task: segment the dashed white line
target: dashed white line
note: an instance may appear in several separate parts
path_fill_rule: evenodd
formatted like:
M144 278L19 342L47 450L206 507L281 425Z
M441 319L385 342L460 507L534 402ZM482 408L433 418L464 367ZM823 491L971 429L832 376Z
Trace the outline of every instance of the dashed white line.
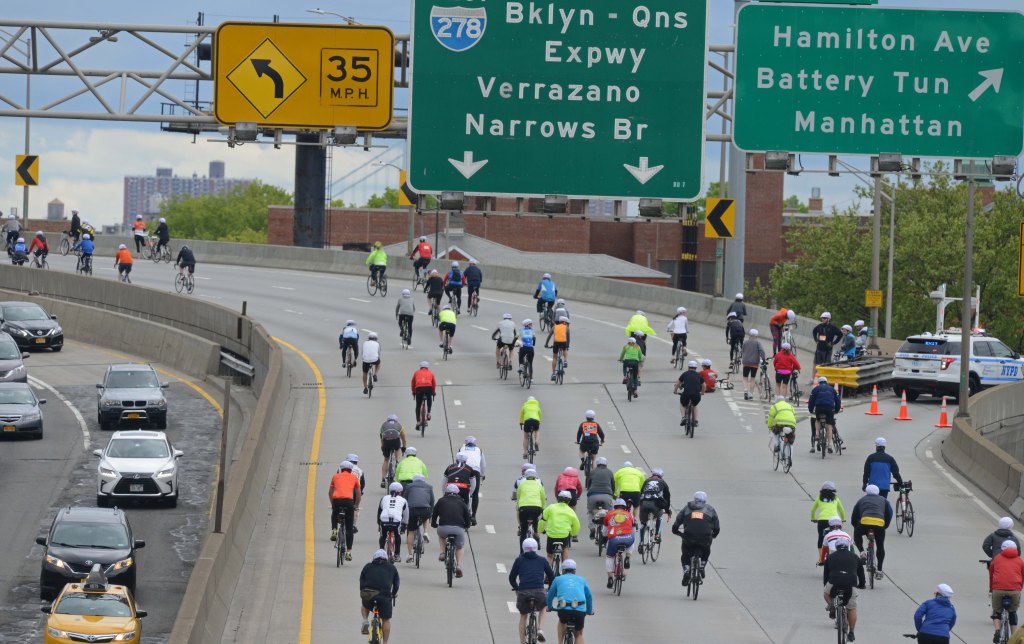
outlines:
M518 610L516 606L516 603L511 601L506 601L510 613L517 614Z
M29 382L38 387L48 390L67 406L78 422L82 433L84 450L88 451L91 444L87 425L82 415L74 405L56 389L47 383L34 377L30 376L28 378Z
M303 315L303 312L299 311L295 311L290 309L284 309L284 312L286 312L298 315Z
M457 428L460 429L465 429L466 427L466 422L464 421L457 421Z
M484 331L488 331L489 330L488 328L476 325L471 325L473 326L473 328Z
M496 563L496 571L500 574L507 574L507 569L505 565L501 563Z
M365 303L369 303L371 301L369 300L353 297L348 297L349 300Z
M454 400L453 403L456 406L461 406L462 404L461 400Z
M965 486L947 471L945 467L939 463L938 459L934 458L932 450L929 447L925 452L926 456L933 461L935 468L956 487L979 506L984 512L997 521L999 520L1000 515L994 512Z
M271 285L272 288L276 289L293 291L297 289L291 287L275 285Z
M496 532L494 525L490 524L486 524L485 527L485 531L489 534L495 534Z
M445 384L447 385L451 385L454 383L450 380L445 380Z
M622 450L625 454L630 454L632 453L630 449L625 445L620 445L620 446Z

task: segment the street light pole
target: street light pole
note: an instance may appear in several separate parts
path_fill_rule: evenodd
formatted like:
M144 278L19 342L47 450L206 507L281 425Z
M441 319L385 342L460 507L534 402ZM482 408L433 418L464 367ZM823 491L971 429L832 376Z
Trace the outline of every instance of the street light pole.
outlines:
M322 15L331 15L339 18L349 25L355 25L359 24L354 18L332 11L316 8L314 9L307 9L306 12Z
M29 68L26 73L26 111L31 109L30 103L31 73L32 66L30 45L26 43L26 63ZM23 214L24 228L28 229L29 207L29 186L26 184L23 188ZM30 148L30 116L25 116L25 123L24 154L29 156Z
M973 263L973 235L975 188L975 161L971 160L968 167L968 191L966 215L965 249L963 295L961 317L961 340L960 375L957 418L970 418L968 407L970 385L969 380L971 348L970 343L971 338Z

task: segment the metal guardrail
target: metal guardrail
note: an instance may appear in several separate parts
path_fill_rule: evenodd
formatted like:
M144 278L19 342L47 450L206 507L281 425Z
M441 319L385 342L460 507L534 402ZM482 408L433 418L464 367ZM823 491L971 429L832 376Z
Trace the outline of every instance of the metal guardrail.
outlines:
M849 361L819 365L816 370L817 375L827 377L830 384L838 384L848 390L857 390L869 388L873 385L883 387L890 381L893 367L892 358L874 357L866 357Z
M255 368L250 364L242 359L228 352L222 350L220 353L220 362L223 366L248 378L252 378L255 372Z

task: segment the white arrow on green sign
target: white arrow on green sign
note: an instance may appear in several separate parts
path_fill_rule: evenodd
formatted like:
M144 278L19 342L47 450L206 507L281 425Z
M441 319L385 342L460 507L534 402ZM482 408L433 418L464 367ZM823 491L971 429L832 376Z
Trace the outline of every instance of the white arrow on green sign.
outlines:
M414 0L409 135L409 181L417 192L461 191L480 195L557 194L586 197L627 198L649 197L683 201L696 199L701 192L704 146L708 0L654 0L640 4L601 0L505 0L497 4L475 0Z
M747 151L784 150L793 152L867 154L893 152L921 156L980 158L1021 154L1024 139L1024 14L1017 12L929 10L751 4L740 10L738 21L735 138L737 146Z

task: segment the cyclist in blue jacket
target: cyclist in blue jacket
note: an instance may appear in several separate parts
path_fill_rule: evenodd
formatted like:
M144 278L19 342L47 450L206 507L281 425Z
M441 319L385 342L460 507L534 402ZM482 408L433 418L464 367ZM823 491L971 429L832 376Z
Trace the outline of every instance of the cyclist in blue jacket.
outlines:
M879 487L881 497L886 498L890 490L891 480L896 479L896 489L899 490L902 486L902 480L896 460L886 452L886 439L882 437L875 438L876 451L866 458L863 472L862 489L869 485L875 485Z
M559 618L558 631L558 642L564 642L567 622L572 621L574 625L575 639L579 644L584 644L583 635L585 616L594 614L592 593L585 579L576 574L577 568L576 562L571 559L567 559L562 562L561 569L562 574L554 579L550 585L547 595L547 607L549 612L556 612Z
M519 332L519 336L520 346L518 359L519 363L519 373L522 373L524 363L528 362L532 370L534 355L534 349L536 340L533 328L533 322L529 318L522 321L522 327Z
M465 283L465 277L460 269L458 261L453 261L449 270L444 279L444 289L457 314L461 311L461 300L462 288Z
M474 293L479 297L479 293L483 277L481 269L479 268L475 259L471 259L468 266L464 272L464 279L467 290L467 299L471 301Z
M934 597L920 604L914 615L914 621L917 632L917 643L922 644L948 644L950 640L950 632L956 622L956 612L950 600L954 593L953 589L947 584L938 584L935 590Z
M545 308L552 309L557 297L557 286L553 281L549 273L544 273L541 280L535 290L534 297L537 301L537 314L543 314Z
M73 246L72 251L81 250L80 256L78 260L78 265L76 270L80 270L86 261L90 261L93 254L95 246L89 233L84 233L80 241L79 241Z
M812 436L810 453L815 451L817 432L821 429L816 427L816 410L824 412L827 416L826 421L828 426L825 444L829 453L832 453L832 428L834 424L834 413L839 411L841 407L841 400L838 394L828 383L826 377L822 376L817 379L818 384L811 390L808 399L808 410L811 415Z

